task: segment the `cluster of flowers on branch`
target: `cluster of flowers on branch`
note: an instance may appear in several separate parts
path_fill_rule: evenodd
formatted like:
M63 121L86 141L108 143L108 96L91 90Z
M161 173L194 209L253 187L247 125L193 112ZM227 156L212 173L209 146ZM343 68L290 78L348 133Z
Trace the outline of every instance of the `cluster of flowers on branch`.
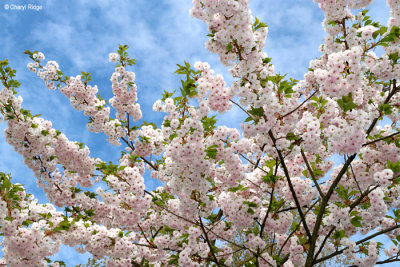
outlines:
M128 46L122 44L117 52L109 54L109 61L116 65L111 78L113 97L107 101L100 96L89 72L73 77L65 76L56 61L46 61L43 52L25 51L33 61L27 65L52 90L59 89L70 101L72 106L89 117L88 130L97 133L103 132L111 144L125 147L117 164L90 157L90 150L82 143L70 141L64 134L52 128L52 124L22 108L22 98L16 96L19 84L7 61L0 61L0 78L4 87L0 92L0 112L7 123L6 140L24 159L24 163L31 168L50 201L66 212L61 214L52 204L39 205L32 197L28 197L21 186L11 184L9 176L2 174L0 188L0 230L3 234L4 262L12 266L60 266L62 262L51 262L47 257L56 253L61 243L76 248L78 252L89 252L96 258L107 257L108 266L312 266L341 255L351 264L367 266L399 261L400 223L400 148L399 130L400 86L400 1L388 0L391 14L387 27L372 21L366 9L371 0L316 0L325 15L323 23L327 36L320 47L321 57L311 61L303 80L299 81L276 73L270 57L263 51L268 30L267 25L252 16L247 0L193 0L192 16L206 22L210 32L206 47L212 53L216 53L235 81L230 85L205 62L178 65L177 74L182 75L180 93L165 92L153 106L153 110L166 113L161 125L139 121L142 117L134 72L127 70L136 63L127 53ZM248 116L238 130L217 124L216 113L225 114L235 107ZM145 171L164 185L152 191L145 189ZM389 247L373 239L382 235L391 243ZM332 159L336 155L344 158L340 164ZM384 48L381 56L376 55L378 46ZM246 236L238 243L237 232ZM99 185L95 193L88 188ZM117 117L111 118L113 108ZM249 257L238 258L243 253Z

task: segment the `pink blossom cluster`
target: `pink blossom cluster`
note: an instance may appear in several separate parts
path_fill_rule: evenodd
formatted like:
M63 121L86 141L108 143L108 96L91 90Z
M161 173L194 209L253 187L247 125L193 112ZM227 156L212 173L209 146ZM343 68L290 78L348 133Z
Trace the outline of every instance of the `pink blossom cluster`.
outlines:
M383 55L379 56L373 51L376 45L371 39L379 26L365 25L364 13L353 15L352 10L366 7L371 0L316 0L325 14L324 26L327 36L320 48L321 57L310 62L309 70L299 82L276 74L267 54L262 51L268 31L266 25L253 18L247 0L194 0L190 14L207 23L210 33L206 48L219 55L221 62L231 67L230 73L236 80L230 85L205 62L196 62L194 71L186 76L191 81L190 95L175 97L169 94L154 103L153 110L166 113L161 128L145 123L139 127L129 124L140 119L142 115L137 99L136 75L127 69L118 53L109 53L109 62L118 62L111 79L113 96L109 106L97 95L98 87L89 85L88 73L65 79L56 61L48 61L43 67L44 53L34 53L28 68L44 80L49 89L58 89L68 97L73 107L90 117L89 130L106 134L112 144L119 145L123 141L126 146L117 165L92 158L87 147L67 139L65 135L52 128L51 122L32 116L21 107L22 98L15 96L6 79L0 92L0 110L7 124L6 139L24 158L25 163L33 170L49 200L57 206L68 208L70 214L64 215L49 204L41 205L21 191L20 209L13 209L0 189L0 227L4 235L4 260L10 265L45 266L44 258L56 253L61 243L76 248L79 253L89 252L96 258L108 257L108 266L130 266L134 263L158 266L198 266L235 264L235 247L254 257L247 263L262 266L313 266L317 260L335 253L343 253L350 262L359 266L374 266L383 253L390 258L398 254L398 245L381 250L370 231L375 231L395 241L400 229L397 212L400 205L398 125L400 97L396 94L400 89L396 83L400 73L400 67L393 59L392 53L398 51L398 39L385 46ZM240 130L218 125L210 112L227 113L234 104L248 115ZM388 27L399 26L399 1L388 0L391 13ZM144 177L147 170L164 185L151 192L146 189ZM105 183L94 192L84 191L101 180ZM245 235L242 243L237 244L237 233ZM110 119L111 107L116 110L116 119ZM357 243L357 233L368 236ZM337 163L336 154L343 156L343 163ZM361 256L366 249L369 255Z
M303 115L302 119L300 120L296 126L297 130L301 135L304 141L303 143L302 141L302 146L306 151L311 152L315 152L320 148L321 144L321 137L320 139L321 131L320 124L319 120L315 117L314 117L312 113L306 111Z
M204 21L208 24L209 30L214 32L214 36L206 44L206 48L215 53L219 54L222 64L231 65L231 61L236 61L237 57L237 53L241 52L241 57L245 60L238 65L235 71L243 74L252 72L257 68L261 67L261 59L258 52L264 47L267 33L267 28L262 28L255 34L249 26L252 19L250 11L248 8L248 1L244 0L234 1L235 0L225 1L217 1L213 0L203 1L195 0L194 7L190 10L191 15ZM226 48L230 44L233 48L227 53Z
M399 1L397 0L388 0L387 3L390 9L390 17L388 21L388 27L390 28L394 26L400 26L400 8ZM393 53L400 52L399 45L400 44L399 40L394 40L388 47L384 47L386 53L389 54Z
M133 153L139 156L148 156L152 154L158 155L162 153L165 148L161 145L164 140L164 135L160 129L155 129L150 125L141 127L142 128L138 130L132 131L129 134L129 140L135 142L136 147Z
M198 96L200 100L200 106L202 102L201 99L209 92L207 99L208 100L206 104L214 111L219 111L221 114L231 109L232 105L229 101L233 95L230 88L225 87L226 84L221 74L213 77L214 71L208 68L206 64L199 62L195 62L195 68L201 71L201 77L198 81Z
M393 177L393 171L390 169L386 169L380 172L376 172L374 175L374 178L378 183L384 187L386 187L390 185L391 183L390 181Z
M301 205L303 205L311 203L313 199L317 196L317 192L315 190L312 186L312 181L308 179L306 180L302 179L299 177L293 177L292 180L294 190L299 201ZM283 197L288 200L293 200L294 196L292 194L289 188L289 186L287 186L282 189Z
M21 112L21 106L22 98L16 98L9 89L5 88L0 92L0 103L11 103L13 107L12 119L8 119L8 129L5 130L7 142L15 147L16 151L24 156L26 164L34 170L36 176L39 177L44 173L50 173L58 169L57 164L60 163L66 172L76 172L79 176L79 181L82 186L91 186L90 178L95 169L96 160L88 156L90 152L88 147L81 147L76 143L68 140L64 135L52 128L52 123L41 118L24 116Z
M127 134L122 125L122 121L127 121L127 114L135 121L139 120L142 116L139 103L135 103L137 100L137 88L134 82L135 78L135 73L127 70L122 66L117 67L115 72L112 74L111 79L114 96L109 101L112 107L117 111L116 115L118 119L110 119L110 107L106 107L106 101L99 97L97 86L93 86L89 85L83 76L70 77L64 81L64 86L60 81L62 74L56 61L48 61L44 67L40 65L40 60L44 60L44 54L40 52L38 55L43 55L35 58L35 62L28 65L29 69L37 74L45 83L48 88L53 90L57 88L69 98L73 107L79 111L83 110L85 115L91 117L88 126L89 130L96 133L103 132L109 137L108 141L112 144L116 145L120 145L119 138L123 137ZM112 54L111 58L116 60L116 56ZM59 83L56 87L57 81Z
M357 46L349 50L329 54L326 64L326 69L315 69L314 74L317 81L320 85L320 91L323 96L335 97L339 98L352 92L357 92L361 84L362 75L360 71L361 67L360 63L362 52L361 47Z
M11 266L48 266L44 258L52 255L58 252L62 241L52 237L49 233L53 225L57 225L62 219L62 213L57 211L51 204L41 205L32 196L28 197L22 187L18 194L22 200L17 208L9 206L9 202L4 201L4 194L0 198L0 227L1 231L4 235L3 240L3 260ZM32 222L29 228L23 225L26 221ZM44 218L41 214L50 214L49 218Z
M16 151L23 155L26 163L35 173L38 179L38 185L42 187L50 200L60 207L64 205L72 206L77 205L87 210L94 209L98 219L104 223L109 220L101 218L106 214L111 214L127 225L135 224L143 213L149 206L150 196L144 196L144 186L143 173L128 166L118 173L120 181L114 176L107 176L106 180L111 188L120 192L120 196L112 196L112 202L105 197L101 203L98 199L91 199L85 193L74 193L74 189L78 184L83 187L89 187L93 185L95 165L100 161L89 156L90 151L86 146L81 148L76 142L69 141L66 136L53 129L51 122L36 117L32 119L22 114L20 109L21 99L14 96L5 87L0 93L2 103L12 102L15 118L8 120L8 128L5 133L8 143L14 146ZM58 163L63 167L64 171L59 170ZM121 203L125 203L124 209L120 208Z
M141 216L143 216L145 211L149 208L151 199L150 195L144 195L145 186L143 176L143 171L141 171L136 167L130 167L124 166L123 170L118 172L116 176L112 175L108 175L105 179L109 188L119 192L118 196L111 193L105 192L102 188L98 187L97 192L104 202L103 209L97 208L97 213L103 214L106 212L115 217L113 224L120 225L134 225L139 221Z
M114 95L109 101L114 108L117 112L116 115L117 119L122 120L127 120L127 114L133 118L133 122L139 120L142 116L139 103L135 103L137 100L137 87L134 82L135 78L135 73L130 71L126 71L123 66L118 66L115 70L111 77L112 87L113 93Z
M248 208L247 204L243 204L244 200L240 195L238 196L231 192L224 192L219 195L218 202L227 217L227 219L233 223L233 224L239 228L243 228L248 227L252 220L248 220L249 215ZM261 201L255 197L250 200L254 203L258 204ZM257 209L253 212L258 213Z

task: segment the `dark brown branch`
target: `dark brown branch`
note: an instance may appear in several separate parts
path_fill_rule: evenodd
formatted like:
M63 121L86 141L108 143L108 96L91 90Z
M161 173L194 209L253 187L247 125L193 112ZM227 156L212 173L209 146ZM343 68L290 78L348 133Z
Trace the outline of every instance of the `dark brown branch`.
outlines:
M276 146L276 140L271 130L268 133L273 142L275 148L277 152L281 162L288 184L297 208L307 235L310 240L311 240L311 234L306 222L305 217L302 211L301 206L298 199L292 183L290 177L288 170L284 161L284 159L281 152Z
M260 163L261 157L261 155L259 159L258 157L257 163L256 161L254 169L258 168L258 164ZM260 149L261 149L261 153L263 153L264 149L267 144L266 143L264 144L263 145Z
M379 261L375 263L376 265L380 264L384 264L393 262L400 261L399 257L398 259L398 254L396 257L392 257L388 259L381 261Z
M209 239L208 236L207 232L206 232L203 224L202 219L203 218L199 217L200 226L204 234L205 238L206 241L209 247L210 252L214 260L214 261L218 267L222 265L219 264L219 262L214 252L213 248Z
M377 232L376 233L371 235L356 242L356 245L358 245L367 241L375 237L380 235L394 230L398 228L400 228L400 224L393 226L384 230ZM316 260L314 263L317 263L322 262L340 254L344 252L345 248L346 250L347 248L348 247L344 248L331 254Z
M305 266L310 267L314 264L314 254L316 241L318 237L319 228L321 227L322 220L325 210L330 198L341 179L346 172L350 165L357 155L358 154L352 154L343 165L341 170L334 180L328 191L322 201L319 213L317 216L314 229L313 231ZM394 86L393 90L389 94L385 100L383 104L387 104L393 96L400 89ZM374 119L366 132L367 137L374 128L380 117Z
M232 100L230 100L231 102L237 106L243 111L250 117L253 118L254 121L254 117L250 114L241 106L239 104Z
M284 118L290 115L296 111L302 106L310 99L319 91L317 90L315 91L306 99L298 106L296 108L289 112L284 115L283 115L278 118L279 120Z
M347 51L349 48L349 46L346 39L347 35L346 26L345 21L346 23L346 18L343 18L342 22L340 23L343 27L343 32L345 47Z
M236 40L233 40L233 43L237 51L238 56L240 61L244 59L243 58L241 54L241 51L239 45L238 45Z
M278 257L279 257L283 249L287 243L290 239L293 234L298 230L300 224L298 224L292 232L291 232L282 245L278 253ZM312 209L316 204L318 202L314 202L307 210L305 213L307 215ZM289 255L285 255L288 257L283 257L287 260Z
M314 259L315 244L318 237L319 228L320 228L325 210L328 204L329 200L335 189L339 183L342 177L348 168L351 162L353 161L357 154L354 154L346 161L341 170L333 182L325 196L322 200L321 207L316 219L315 225L310 242L311 243L308 252L305 266L307 267L311 267L313 265Z
M309 163L303 150L302 148L301 150L301 154L306 165L309 173L312 178L315 185L320 195L321 199L325 196L324 195L319 185L315 176Z
M400 132L395 132L397 133L394 133L390 135L380 138L374 140L366 143L362 145L363 147L369 145L380 141L385 139L390 138L399 134L400 134Z
M352 175L353 178L356 183L357 187L361 194L362 192L362 191L357 180L353 169L351 164L350 163L350 167Z
M145 158L146 157L141 156L140 158L146 163L154 170L158 171L158 168L152 164L152 163ZM130 144L128 140L127 140L123 137L120 138L133 150L135 150L135 147L131 144Z
M365 197L371 192L380 186L378 185L377 185L372 188L373 189L368 189L361 194L358 199L355 200L350 206L350 210L354 209L354 208L360 204L364 197Z
M290 207L280 210L278 210L277 213L285 212L288 211L297 209L297 207ZM301 206L304 208L308 208L308 206L306 205Z
M143 157L140 157L143 161L147 163L151 168L152 166L152 169L157 171L159 169L157 168L153 165L153 164Z
M144 237L147 242L151 247L152 245L152 248L156 248L157 247L153 244L155 243L150 242L141 226L140 225L139 223L137 224L139 228L143 234Z
M257 168L268 174L268 172L262 168L256 165L256 163L249 159L241 153L238 154L242 157L247 161Z
M270 195L270 201L267 212L262 223L260 230L260 237L262 237L264 229L266 222L267 219L272 207L273 199L274 189L275 189L273 186L272 191Z
M330 236L336 228L336 226L332 227L332 228L325 237L314 258L314 263L318 257L319 254L321 253L324 246L326 242Z

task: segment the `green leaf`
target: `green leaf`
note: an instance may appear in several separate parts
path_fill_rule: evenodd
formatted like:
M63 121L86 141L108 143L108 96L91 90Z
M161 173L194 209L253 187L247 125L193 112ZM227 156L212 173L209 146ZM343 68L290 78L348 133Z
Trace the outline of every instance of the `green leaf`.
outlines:
M42 130L41 133L43 136L47 136L49 133L49 131L47 130Z
M266 64L270 63L272 59L270 58L263 58L263 60L262 60L264 64Z
M272 174L272 171L271 174L270 174L263 176L262 177L262 181L266 183L270 183L274 184L278 181L279 177Z
M392 170L394 174L395 173L399 173L400 171L400 161L396 162L392 162L389 160L387 160L387 164L388 168Z
M248 113L254 116L261 117L264 115L264 111L262 107L258 108L253 108L249 110L248 109Z
M345 237L346 236L345 231L346 230L338 230L340 231L335 231L335 232L332 237L335 239L340 239Z
M164 90L164 93L162 95L162 99L160 100L165 101L168 97L169 99L172 95L173 97L173 94L177 91L171 92L169 92Z
M233 48L232 43L228 43L226 46L226 51L228 52L232 51Z
M228 189L229 192L231 192L244 191L248 189L248 187L244 187L243 185L239 184L238 186Z
M328 25L332 26L336 26L337 24L337 22L333 20L330 20L328 23Z
M339 184L338 186L339 187L335 189L335 190L339 196L341 198L346 200L348 197L349 196L348 191L349 189Z
M351 217L356 215L360 213L359 211L352 211L350 214Z
M205 150L206 154L209 158L216 159L218 145L213 145L209 147Z
M256 16L255 18L255 21L253 25L253 31L257 31L259 29L265 27L269 27L266 24L260 21L259 20Z
M208 132L216 128L215 123L218 121L215 119L216 117L215 115L210 118L205 116L206 117L203 117L201 121L203 125L204 131Z
M252 117L247 117L245 120L245 122L249 122L254 120L254 118Z
M27 219L28 220L26 220L21 224L24 226L28 227L32 222L31 221Z
M376 39L379 34L380 34L380 30L376 30L375 33L374 31L372 35L373 39Z
M385 37L381 39L378 43L383 46L387 46L389 44L386 44L394 41L400 37L400 28L396 26L392 26L391 30L390 31Z
M177 255L172 255L171 254L170 259L168 262L169 265L177 265L178 267L179 261L179 256Z
M382 35L387 32L388 28L386 26L382 26L379 31L380 33L380 35Z
M151 126L155 129L157 129L157 127L155 123L148 123L145 121L143 121L142 127L143 125L146 126Z
M368 20L364 22L366 23L364 25L366 26L371 24L372 22L372 20Z
M60 266L66 266L65 262L63 261L54 261L54 263L59 263Z
M249 206L250 207L254 207L255 208L259 206L256 204L256 203L248 201L244 201L243 204L245 204Z
M389 59L390 59L394 62L392 63L397 63L397 62L399 58L399 53L397 52L393 53L392 53L388 55Z
M171 142L174 138L178 136L177 133L174 133L169 136L169 140L171 140Z
M360 216L356 216L352 218L351 219L351 224L356 227L362 227L361 220L362 222L362 217Z
M286 139L291 141L295 140L299 140L301 138L297 136L292 132L290 132L286 135Z
M346 112L353 109L357 107L357 105L353 102L352 93L350 93L346 96L341 97L343 98L337 100L337 102L340 108L345 112Z
M163 124L164 127L171 127L171 124L170 126L171 121L169 120L165 120Z
M248 208L247 212L251 214L255 214L254 210L250 208Z
M92 192L85 191L84 194L90 198L91 199L95 199L97 195L96 193Z
M388 104L381 104L378 108L379 111L385 115L389 115L392 114L392 106L391 106Z

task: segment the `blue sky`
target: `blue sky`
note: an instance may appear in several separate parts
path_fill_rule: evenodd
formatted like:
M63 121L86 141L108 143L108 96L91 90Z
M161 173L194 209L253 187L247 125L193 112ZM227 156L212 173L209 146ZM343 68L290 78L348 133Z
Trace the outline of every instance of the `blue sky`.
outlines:
M92 156L117 162L121 148L106 144L104 134L94 134L87 131L85 125L87 121L83 114L70 107L69 102L61 93L47 90L41 80L27 70L26 65L30 60L23 53L26 49L42 51L48 60L56 60L65 74L73 77L83 71L92 73L93 83L98 85L102 96L107 99L111 97L111 84L109 79L114 67L108 61L108 53L116 51L118 44L128 44L130 55L137 59L137 65L133 69L137 78L139 103L141 104L145 120L154 122L159 125L164 114L152 112L152 105L160 96L162 91L178 88L179 76L171 74L176 70L176 66L185 60L192 64L198 60L210 62L211 67L230 81L227 69L220 64L216 55L210 54L204 47L204 43L207 39L207 26L200 21L189 17L190 0L133 0L129 1L83 0L0 0L0 59L8 59L11 66L17 70L17 78L22 84L19 93L24 99L23 106L34 114L42 114L44 118L53 122L53 127L65 133L69 139L86 143L90 149ZM325 35L321 23L324 14L312 0L251 0L250 4L254 15L269 25L269 33L265 50L272 59L278 73L287 73L291 77L301 79L307 70L309 61L319 56L318 48ZM12 174L15 181L24 184L28 192L35 194L40 201L46 202L46 198L36 186L36 181L31 171L23 165L23 160L4 140L5 123L0 123L0 171ZM389 11L383 0L376 0L371 9L372 18L385 24L389 16ZM68 266L86 262L87 255L78 256L70 249L63 248L57 258L68 262ZM238 125L243 116L238 110L234 110L221 118L220 123L232 126ZM43 6L41 11L27 10L5 10L4 4L13 5L34 4ZM149 179L147 184L150 189L154 189L156 183Z

